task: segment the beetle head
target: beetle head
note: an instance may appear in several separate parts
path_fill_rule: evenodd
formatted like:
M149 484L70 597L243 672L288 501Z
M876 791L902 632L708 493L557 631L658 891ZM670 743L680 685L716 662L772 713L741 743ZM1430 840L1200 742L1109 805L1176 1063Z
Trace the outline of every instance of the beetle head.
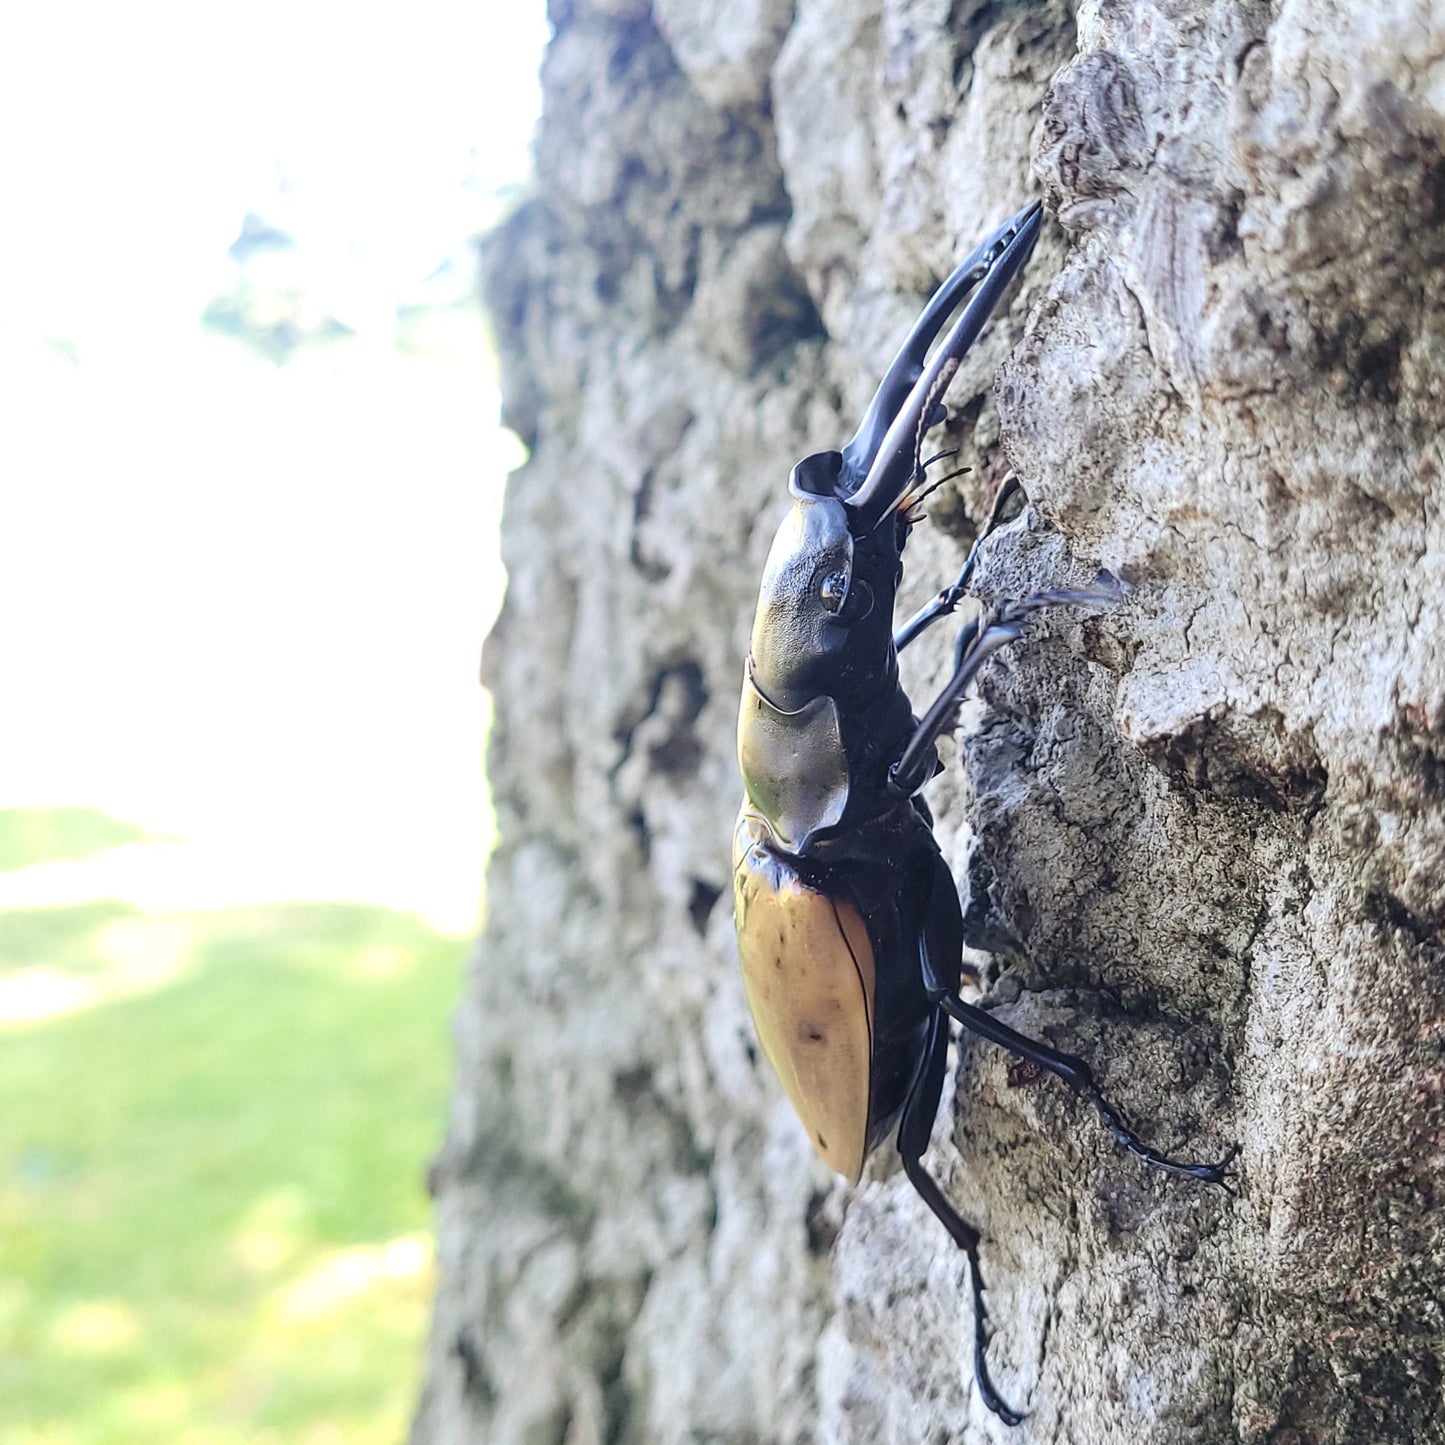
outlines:
M833 450L806 457L794 467L789 484L794 503L776 533L764 571L749 651L755 685L778 708L792 712L822 693L842 700L858 697L881 679L892 677L891 631L894 599L901 571L900 554L907 526L900 513L896 527L869 523L838 489L843 472L843 454Z
M766 564L751 641L751 666L754 683L776 708L793 712L823 693L841 701L860 702L893 678L892 617L910 503L922 479L918 453L923 432L943 418L942 393L1008 285L1029 258L1041 226L1041 207L1034 202L987 237L938 289L896 355L851 441L840 451L817 452L796 464L789 480L794 505L777 532ZM924 365L928 350L947 318L974 292L930 362Z

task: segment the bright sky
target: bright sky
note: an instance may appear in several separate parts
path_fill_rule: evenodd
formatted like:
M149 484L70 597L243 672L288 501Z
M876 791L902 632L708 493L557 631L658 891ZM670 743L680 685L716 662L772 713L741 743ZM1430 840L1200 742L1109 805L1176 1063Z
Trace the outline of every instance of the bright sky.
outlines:
M501 430L480 324L432 356L404 357L393 348L396 309L499 211L498 191L524 178L545 29L542 1L438 0L384 8L264 1L243 6L141 3L14 6L0 25L0 287L0 807L88 805L172 838L77 864L51 864L0 877L0 907L112 895L167 909L307 897L362 899L417 911L453 933L473 926L490 826L480 768L485 699L475 680L480 643L500 595L495 529L503 478L520 453ZM309 296L360 334L277 368L197 325L206 304L235 281L227 251L249 210L286 225Z

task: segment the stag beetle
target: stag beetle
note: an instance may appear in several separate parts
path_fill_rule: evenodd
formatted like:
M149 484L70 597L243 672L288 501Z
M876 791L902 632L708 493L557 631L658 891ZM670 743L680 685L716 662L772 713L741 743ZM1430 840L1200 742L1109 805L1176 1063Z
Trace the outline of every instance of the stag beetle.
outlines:
M940 769L934 742L954 722L964 692L988 656L1023 634L1028 614L1060 604L1108 604L1122 591L1106 573L1091 587L1040 592L987 610L959 631L951 678L920 721L901 686L896 654L962 601L979 547L1018 488L1010 478L957 579L894 633L893 613L903 551L925 483L923 435L943 418L943 393L1004 291L1029 258L1043 222L1036 202L989 235L937 290L892 362L852 439L842 449L807 456L790 473L791 509L777 531L763 576L741 696L737 746L746 795L735 831L733 864L735 919L746 992L761 1044L820 1156L855 1184L869 1155L894 1128L906 1176L969 1260L975 1318L974 1367L987 1408L1012 1425L1024 1418L1001 1399L986 1370L987 1322L977 1231L956 1212L922 1164L941 1097L951 1019L1063 1081L1090 1101L1119 1143L1152 1166L1213 1183L1224 1182L1235 1151L1213 1164L1174 1161L1143 1143L1099 1091L1085 1062L1020 1034L961 998L963 927L959 898L919 790ZM946 320L968 300L931 362L925 356Z

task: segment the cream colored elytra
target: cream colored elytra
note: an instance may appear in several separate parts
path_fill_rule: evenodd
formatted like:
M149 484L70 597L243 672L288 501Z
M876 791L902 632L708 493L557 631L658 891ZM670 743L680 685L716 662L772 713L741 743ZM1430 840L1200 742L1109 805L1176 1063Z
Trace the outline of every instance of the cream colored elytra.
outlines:
M868 1152L874 1015L875 964L867 926L857 906L840 894L829 895L807 886L797 872L773 854L760 870L756 834L760 820L745 807L736 835L734 862L735 905L745 988L759 1040L767 1057L820 1156L829 1167L856 1184Z

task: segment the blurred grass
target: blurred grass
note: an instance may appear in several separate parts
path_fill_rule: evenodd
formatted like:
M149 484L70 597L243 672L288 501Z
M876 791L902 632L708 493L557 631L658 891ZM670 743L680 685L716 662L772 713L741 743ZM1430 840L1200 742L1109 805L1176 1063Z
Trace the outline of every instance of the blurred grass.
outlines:
M64 808L0 810L0 871L11 871L34 863L88 859L112 847L143 840L148 836L143 830L91 809L68 807Z
M411 916L357 904L303 904L158 915L110 902L0 913L0 1440L7 1445L233 1445L392 1444L403 1437L417 1386L431 1287L430 1213L422 1176L441 1133L451 1064L446 1020L459 992L461 946ZM5 1009L33 981L66 982L49 1009Z

